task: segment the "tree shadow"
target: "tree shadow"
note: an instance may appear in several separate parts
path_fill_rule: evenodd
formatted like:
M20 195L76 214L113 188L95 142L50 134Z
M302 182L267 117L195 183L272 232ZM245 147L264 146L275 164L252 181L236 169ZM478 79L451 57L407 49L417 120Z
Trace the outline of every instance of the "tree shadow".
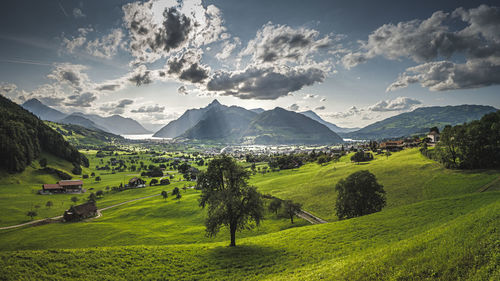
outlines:
M216 266L220 269L237 268L245 271L252 270L260 270L266 267L272 269L273 265L283 262L289 258L285 250L268 246L264 246L252 244L245 244L241 245L237 245L236 247L222 246L210 249L208 253L208 257L210 260L217 261Z

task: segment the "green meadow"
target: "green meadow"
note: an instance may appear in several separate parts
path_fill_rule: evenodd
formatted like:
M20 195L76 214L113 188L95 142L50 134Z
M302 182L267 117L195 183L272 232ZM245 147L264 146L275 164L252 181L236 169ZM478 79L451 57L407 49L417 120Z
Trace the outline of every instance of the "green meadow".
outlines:
M390 157L376 156L373 161L358 164L349 162L350 154L326 165L310 163L298 169L252 175L250 182L261 192L301 203L304 209L330 222L314 226L299 218L292 226L289 219L267 212L261 226L237 234L237 248L228 248L228 232L224 227L216 237L206 237L204 223L205 211L198 206L199 191L193 189L181 190L182 197L179 201L170 196L166 200L158 196L132 202L103 211L101 217L78 223L56 223L39 226L30 226L0 231L0 280L36 279L75 280L205 279L246 280L318 280L497 280L500 276L500 170L459 171L446 169L421 155L417 149L394 153ZM33 163L25 172L15 175L1 175L6 179L0 186L0 225L5 226L29 221L26 212L35 204L42 205L37 209L40 218L59 215L73 203L70 199L73 195L37 195L32 191L40 189L42 183L58 181L53 176L37 173L38 163ZM335 193L334 186L341 179L358 170L367 170L374 173L387 192L387 205L381 212L353 219L338 221L334 213ZM117 192L107 191L106 186L116 186L141 172L125 172L94 171L101 159L95 157L96 151L84 151L91 162L90 167L84 169L83 174L95 173L103 179L98 182L92 177L83 181L88 193L78 195L80 203L85 201L90 191L104 190L104 196L96 201L99 208L146 196L158 194L163 190L193 186L194 182L182 181L178 172L168 171L175 176L170 185L154 186ZM70 173L72 164L42 155L48 158L49 165ZM137 156L147 165L151 164L149 155L142 151ZM104 157L103 163L111 158L124 159L131 156L121 153L116 156ZM51 208L44 207L47 200L55 202Z

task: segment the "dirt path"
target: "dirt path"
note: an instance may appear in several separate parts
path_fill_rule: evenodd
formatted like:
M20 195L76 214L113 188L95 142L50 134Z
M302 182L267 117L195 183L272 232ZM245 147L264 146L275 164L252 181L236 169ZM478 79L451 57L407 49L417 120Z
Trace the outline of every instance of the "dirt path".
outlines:
M297 216L306 220L312 224L321 224L326 223L328 222L324 220L316 216L315 216L308 212L304 210L300 210L302 211L296 213Z

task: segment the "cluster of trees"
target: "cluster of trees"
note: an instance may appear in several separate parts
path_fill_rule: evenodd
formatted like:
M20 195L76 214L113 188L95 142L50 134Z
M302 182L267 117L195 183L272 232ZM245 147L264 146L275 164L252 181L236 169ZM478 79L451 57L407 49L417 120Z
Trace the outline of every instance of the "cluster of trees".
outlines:
M453 126L446 126L442 131L440 137L440 141L434 149L428 149L426 145L421 149L422 153L430 158L440 162L449 168L471 169L488 168L495 168L500 167L500 111L484 115L480 120L474 121L460 125Z
M12 172L20 172L35 159L39 157L41 152L44 151L76 164L88 167L89 163L87 158L83 155L79 153L77 149L70 145L59 133L48 126L41 120L15 103L0 95L0 160L0 167Z
M294 154L288 154L290 155L285 155L275 156L270 159L268 163L269 167L272 169L281 169L279 170L298 168L302 166L304 162L302 157L300 155Z
M271 201L268 206L268 210L278 215L278 213L281 209L283 217L284 216L290 218L291 223L293 224L294 222L293 220L297 213L301 211L302 204L294 202L291 200L282 200L278 198L274 197L271 197Z
M363 150L359 150L361 151L357 151L353 156L352 155L350 160L357 163L369 161L374 159L373 154L370 152L364 152Z

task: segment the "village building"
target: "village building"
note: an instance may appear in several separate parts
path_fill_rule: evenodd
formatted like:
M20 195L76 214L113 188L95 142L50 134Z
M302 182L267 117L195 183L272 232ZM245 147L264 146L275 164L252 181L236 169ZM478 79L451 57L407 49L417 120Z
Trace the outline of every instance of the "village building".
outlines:
M130 179L128 185L128 187L133 188L141 188L146 186L146 182L140 178L136 177Z
M42 186L42 190L38 193L43 194L66 193L81 193L86 191L83 188L83 181L81 180L62 180L55 184L43 184Z
M434 144L438 142L439 142L440 136L440 134L439 133L435 131L431 131L426 137L430 139L430 143Z
M94 201L89 201L89 202L79 205L75 206L71 206L66 212L65 210L63 217L64 221L68 222L75 221L79 221L88 218L93 217L97 215L97 209L96 205Z
M386 150L391 151L393 152L402 150L404 147L404 141L402 140L397 140L395 141L390 141L382 142L379 147Z

